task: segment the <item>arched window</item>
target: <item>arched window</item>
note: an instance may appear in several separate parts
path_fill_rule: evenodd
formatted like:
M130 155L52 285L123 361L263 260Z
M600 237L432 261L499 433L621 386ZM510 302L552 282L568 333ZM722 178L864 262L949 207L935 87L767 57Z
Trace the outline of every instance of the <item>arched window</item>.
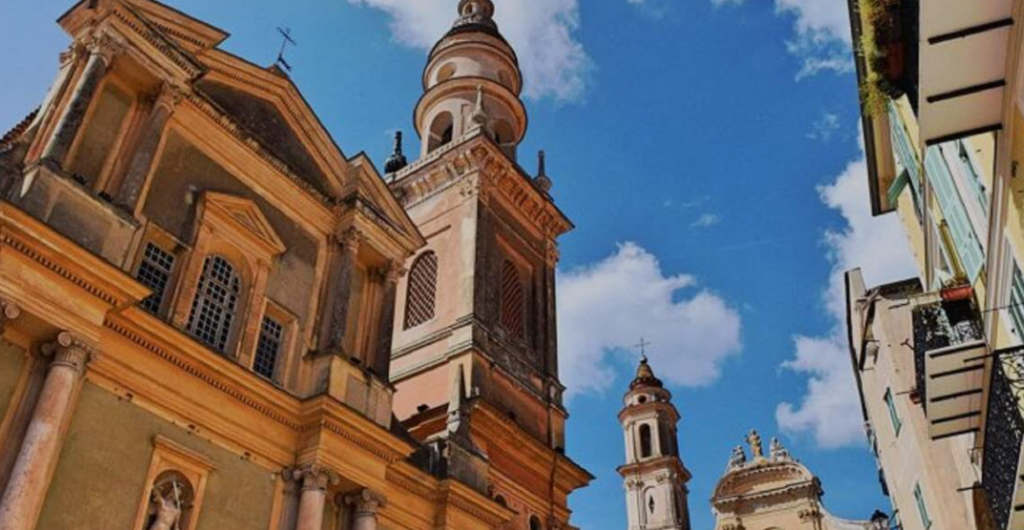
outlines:
M238 308L241 288L241 281L235 269L228 260L220 256L210 256L205 259L192 307L187 328L196 338L222 353L227 353L236 312Z
M436 288L438 268L438 261L435 253L431 251L423 254L416 259L409 272L407 287L407 297L405 321L405 329L413 328L435 317Z
M454 121L451 113L447 112L440 112L434 119L431 125L428 143L428 153L451 142L453 138L453 131Z
M529 520L529 524L530 530L543 530L543 526L539 517L535 515L532 515Z
M646 458L652 456L652 438L651 427L647 424L643 424L639 426L640 448L640 458Z
M517 338L522 338L524 333L524 291L518 268L509 260L505 260L502 266L501 274L500 319L501 324L508 333Z

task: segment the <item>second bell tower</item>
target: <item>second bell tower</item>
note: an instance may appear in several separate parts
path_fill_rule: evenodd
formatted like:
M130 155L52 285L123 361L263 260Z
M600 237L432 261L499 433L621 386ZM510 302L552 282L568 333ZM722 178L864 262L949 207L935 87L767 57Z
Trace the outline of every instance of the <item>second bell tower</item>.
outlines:
M680 416L671 402L671 394L655 375L646 358L639 365L636 375L624 397L624 407L618 416L625 434L626 464L617 469L624 480L629 530L690 530L687 483L691 476L679 456L676 426Z

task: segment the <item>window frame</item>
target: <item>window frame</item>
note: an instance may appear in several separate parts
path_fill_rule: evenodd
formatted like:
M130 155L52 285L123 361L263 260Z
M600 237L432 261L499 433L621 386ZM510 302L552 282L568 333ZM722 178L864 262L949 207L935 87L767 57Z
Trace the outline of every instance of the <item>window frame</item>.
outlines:
M897 409L893 393L891 387L887 387L883 399L886 405L895 434L898 437L902 428L902 420Z
M204 256L197 280L186 329L195 339L218 352L230 357L240 329L245 327L244 296L248 286L238 264L229 258L218 253L211 253ZM198 328L201 324L204 309L208 304L221 311L216 328L217 335L208 340L200 335ZM229 267L230 276L223 281L217 277L216 268L219 260ZM218 301L214 288L221 288L228 292L227 297L233 296L233 300ZM224 341L221 346L218 341Z
M915 502L917 506L919 514L921 518L923 526L926 530L930 529L933 525L933 521L930 516L925 497L919 481L915 483L914 492Z
M405 303L403 319L403 330L410 330L425 325L436 319L437 315L437 296L440 273L439 261L436 251L428 250L416 257L409 270L406 281ZM414 284L417 280L417 274L425 264L427 260L432 258L433 263L432 280L429 295L429 315L412 323L413 314L411 312L414 307L414 296L425 296L426 292L419 290L414 290Z

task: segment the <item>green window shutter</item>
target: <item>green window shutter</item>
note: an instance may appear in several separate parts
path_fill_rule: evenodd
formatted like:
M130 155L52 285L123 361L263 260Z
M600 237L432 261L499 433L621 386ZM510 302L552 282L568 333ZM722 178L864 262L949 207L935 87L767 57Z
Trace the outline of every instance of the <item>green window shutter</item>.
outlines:
M897 167L897 171L902 178L902 173L906 172L912 193L915 209L919 222L923 222L921 191L920 163L916 151L904 125L902 119L897 111L894 103L889 101L889 113L890 135L892 139L892 146ZM890 195L891 199L895 195Z
M887 192L888 200L891 205L895 205L898 201L898 199L903 190L908 184L910 179L908 170L904 169L895 180Z
M1014 331L1019 340L1024 340L1024 276L1019 265L1014 260L1009 313L1014 325Z
M977 279L984 265L984 255L981 244L971 225L962 199L954 183L948 166L940 150L948 144L941 146L932 146L927 149L925 159L926 175L935 192L943 216L948 226L957 253L971 282Z
M895 406L894 399L891 389L887 389L884 398L890 417L896 437L900 432L902 424L897 410Z
M924 528L929 529L932 525L932 521L930 518L927 507L920 484L915 484L914 493L916 503Z

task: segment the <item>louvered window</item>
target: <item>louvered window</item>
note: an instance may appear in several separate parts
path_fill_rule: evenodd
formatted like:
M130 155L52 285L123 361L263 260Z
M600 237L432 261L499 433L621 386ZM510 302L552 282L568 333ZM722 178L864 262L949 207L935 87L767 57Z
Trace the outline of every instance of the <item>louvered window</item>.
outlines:
M221 256L210 256L205 260L192 306L188 326L189 331L197 338L211 347L223 353L227 352L233 323L235 319L235 313L238 308L241 283L240 279L231 263Z
M283 341L284 333L283 325L269 316L265 316L263 320L256 350L253 366L254 372L268 379L274 378L279 355Z
M140 303L143 308L152 313L156 314L160 311L173 269L175 256L151 242L146 245L143 257L136 274L136 279L145 286L151 289L151 294Z
M501 272L501 309L500 318L501 324L509 334L517 338L522 338L524 333L524 290L518 269L510 260L506 260L503 264Z
M427 252L416 259L409 273L405 323L405 329L414 328L435 317L436 294L438 267L438 261L435 252Z

